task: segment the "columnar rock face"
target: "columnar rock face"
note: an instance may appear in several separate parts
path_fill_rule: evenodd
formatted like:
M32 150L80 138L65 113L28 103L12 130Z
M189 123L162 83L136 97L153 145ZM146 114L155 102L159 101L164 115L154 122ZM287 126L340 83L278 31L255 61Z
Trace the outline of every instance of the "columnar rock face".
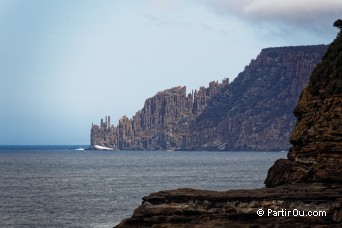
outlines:
M298 99L300 91L304 88L315 65L320 62L323 55L326 50L326 45L307 46L274 48L264 49L256 59L252 61L238 77L231 83L226 79L220 83L216 81L210 82L208 88L203 87L187 95L185 87L177 87L158 93L145 101L144 107L131 118L122 117L117 126L110 126L110 120L101 121L100 126L93 125L91 131L91 146L99 145L122 150L286 150L289 146L288 138L296 120L292 115L292 111Z
M185 136L188 131L189 124L206 106L209 100L222 89L225 85L229 84L229 79L224 79L221 84L216 81L210 82L208 88L203 87L189 94L186 94L186 87L176 87L158 93L154 96L146 100L143 108L130 119L125 116L120 119L118 126L111 126L108 124L107 117L105 122L101 120L101 126L93 125L91 131L91 146L99 145L122 150L172 150L181 149L184 143Z
M209 102L207 106L192 124L186 139L187 144L185 149L194 150L286 150L290 147L289 138L295 122L292 112L295 106L301 91L305 86L314 67L320 62L323 55L326 50L326 46L322 45L316 46L289 47L279 48L269 48L262 50L259 56L248 65L245 69L232 83L228 85Z

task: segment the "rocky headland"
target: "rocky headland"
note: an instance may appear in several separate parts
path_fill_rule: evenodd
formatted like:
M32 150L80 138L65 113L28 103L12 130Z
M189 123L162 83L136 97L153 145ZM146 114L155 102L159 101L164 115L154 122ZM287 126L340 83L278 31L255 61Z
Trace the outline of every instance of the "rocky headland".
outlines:
M186 87L179 86L158 93L145 101L144 107L131 118L125 116L120 119L118 124L111 125L109 116L102 120L99 126L93 124L91 130L91 147L96 150L95 145L121 150L251 150L255 151L266 150L287 150L290 146L288 139L295 123L292 111L295 106L301 91L307 83L313 69L321 60L326 50L326 45L270 48L263 49L256 59L250 62L231 84L227 78L220 83L216 81L210 82L208 87L203 87L190 93L186 93Z
M157 192L143 198L143 202L134 212L131 218L124 220L116 227L120 228L137 227L271 227L342 227L342 115L342 36L341 31L329 47L322 61L315 69L310 78L309 84L303 91L294 112L297 122L291 137L291 146L287 159L278 160L269 170L265 182L266 188L247 190L234 190L223 192L208 191L191 189L180 189ZM265 212L261 217L257 213L261 209Z

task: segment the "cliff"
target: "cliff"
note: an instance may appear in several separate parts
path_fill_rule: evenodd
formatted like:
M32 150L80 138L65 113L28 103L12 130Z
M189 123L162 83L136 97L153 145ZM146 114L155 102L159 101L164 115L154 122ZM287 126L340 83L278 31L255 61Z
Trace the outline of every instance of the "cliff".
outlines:
M262 50L259 56L248 65L245 69L232 83L217 94L193 123L187 136L187 148L193 150L246 150L250 151L279 150L287 150L290 145L288 140L295 123L295 119L292 114L300 93L306 84L312 71L316 64L320 62L323 55L326 50L326 46L311 46L276 48L269 48Z
M210 83L208 88L203 87L189 94L186 94L186 87L175 87L158 93L154 96L146 100L143 108L139 111L130 119L125 116L120 119L118 126L110 125L109 117L106 117L105 121L101 120L100 126L92 125L91 134L91 146L99 145L122 150L174 150L181 149L184 143L184 138L189 129L188 126L194 119L206 106L208 102L221 88L229 83L229 79L225 79L220 83L214 81Z
M291 137L292 146L288 154L288 159L283 159L276 161L269 171L265 183L268 188L249 190L233 190L225 192L208 191L189 189L180 189L157 192L143 198L143 202L134 212L131 218L124 220L116 227L120 228L137 227L342 227L342 169L341 161L342 149L341 145L342 139L342 57L341 53L342 41L341 31L329 48L322 61L315 69L310 78L309 84L303 91L294 112L297 122Z
M203 87L186 95L186 87L177 87L161 92L146 100L143 108L130 119L124 116L119 121L117 126L112 126L108 120L101 120L100 126L93 125L91 131L91 146L99 145L122 150L283 150L289 147L288 138L296 120L291 113L298 99L300 91L304 88L313 69L320 61L326 49L326 45L318 45L314 46L308 46L273 48L263 49L258 57L249 64L241 74L231 83L226 79L220 83L212 81L207 88Z
M342 148L342 56L341 52L342 40L341 32L330 46L321 63L317 66L312 74L308 87L303 90L298 103L293 112L298 120L290 139L292 146L288 154L288 160L278 161L271 169L271 173L265 181L266 186L274 186L286 183L307 182L342 182L342 158L341 154Z

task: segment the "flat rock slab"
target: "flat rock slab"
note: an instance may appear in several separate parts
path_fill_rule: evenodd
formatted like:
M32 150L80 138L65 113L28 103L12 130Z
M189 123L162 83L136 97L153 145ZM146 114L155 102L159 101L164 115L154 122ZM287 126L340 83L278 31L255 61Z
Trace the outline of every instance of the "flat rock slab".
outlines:
M143 202L134 212L131 218L122 221L116 228L141 227L254 227L310 227L314 226L323 227L341 227L342 217L342 184L327 185L329 184L314 183L316 184L293 184L270 188L266 188L247 190L232 190L224 192L190 189L181 189L162 191L151 194L143 198ZM257 213L261 208L264 212L263 216L259 216ZM309 213L314 213L315 216L309 216Z

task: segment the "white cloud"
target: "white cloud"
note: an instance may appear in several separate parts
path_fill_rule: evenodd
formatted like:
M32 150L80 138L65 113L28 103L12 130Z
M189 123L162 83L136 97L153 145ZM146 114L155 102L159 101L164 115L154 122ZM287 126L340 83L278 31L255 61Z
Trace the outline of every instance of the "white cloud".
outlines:
M338 0L328 0L324 1L318 0L300 0L302 1L294 0L279 1L265 0L254 0L248 5L243 9L245 14L255 17L263 19L274 18L278 18L297 21L295 20L307 21L319 19L322 17L326 18L334 15L338 16L342 10L342 1Z
M209 2L218 10L222 12L230 12L247 19L272 20L270 19L287 21L292 23L297 21L306 22L313 20L317 21L326 19L335 20L339 16L341 16L342 8L342 1L340 0L291 0L210 0Z
M217 14L227 18L230 21L232 16L241 21L240 24L250 28L256 35L262 39L272 37L280 37L288 39L296 39L299 37L315 37L324 40L323 43L329 42L336 34L336 30L332 25L335 20L342 17L342 0L201 0L201 3L206 5L209 9L213 9Z

